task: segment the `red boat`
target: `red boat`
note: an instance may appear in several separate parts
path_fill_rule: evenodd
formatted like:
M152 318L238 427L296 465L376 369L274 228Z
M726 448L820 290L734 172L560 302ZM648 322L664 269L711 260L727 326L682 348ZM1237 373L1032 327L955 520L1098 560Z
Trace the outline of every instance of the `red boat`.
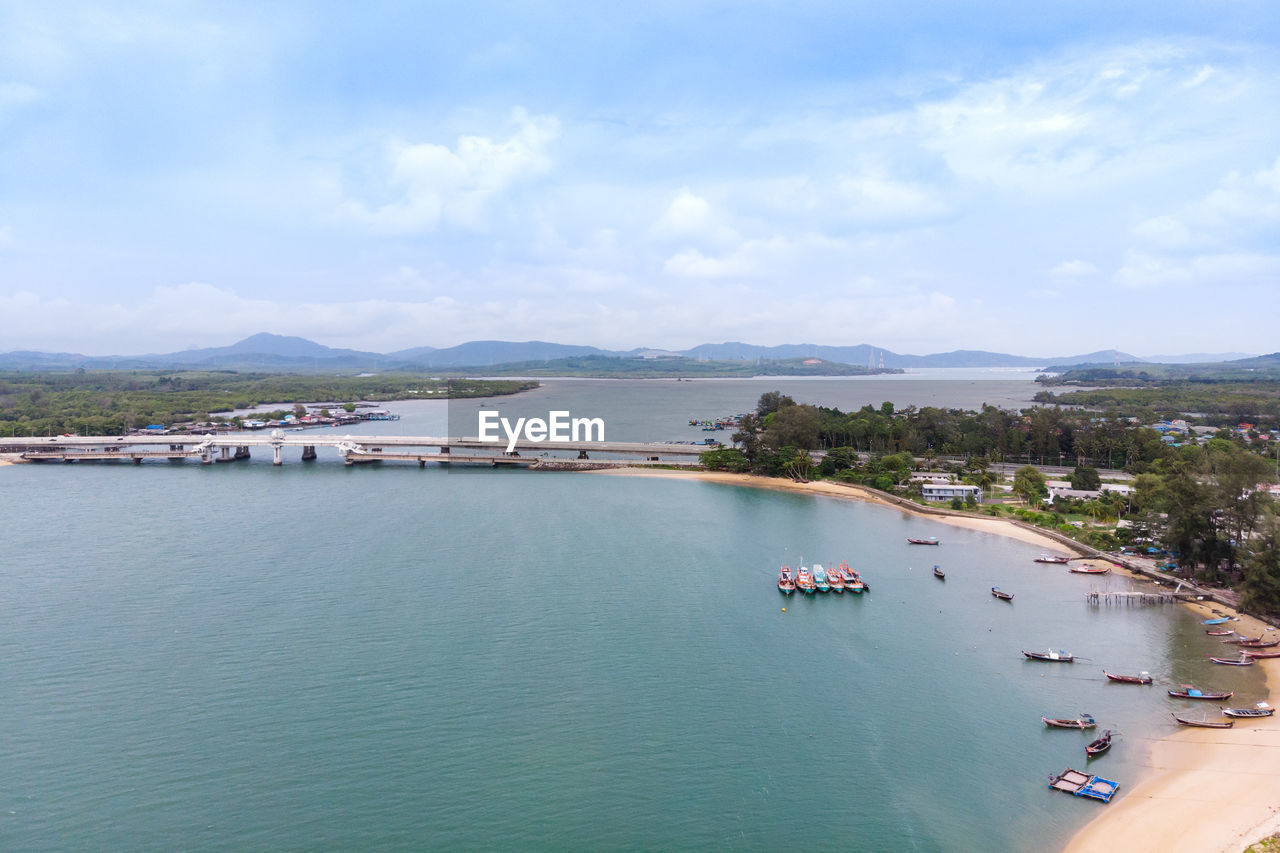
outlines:
M1104 670L1104 675L1108 680L1119 683L1139 684L1148 685L1153 683L1152 677L1145 671L1136 676L1130 675L1122 675L1112 674Z
M778 581L778 587L780 592L787 595L791 595L795 590L795 580L792 575L790 567L784 565L781 569Z
M1243 655L1251 659L1265 659L1280 658L1280 651L1266 652L1252 651L1248 649L1242 651Z
M1280 646L1280 640L1265 641L1261 637L1257 638L1249 638L1231 639L1223 641L1225 643L1248 648L1267 648Z
M1183 691L1168 690L1168 694L1173 697L1180 698L1203 700L1224 700L1233 697L1233 692L1206 693L1188 684L1182 684Z

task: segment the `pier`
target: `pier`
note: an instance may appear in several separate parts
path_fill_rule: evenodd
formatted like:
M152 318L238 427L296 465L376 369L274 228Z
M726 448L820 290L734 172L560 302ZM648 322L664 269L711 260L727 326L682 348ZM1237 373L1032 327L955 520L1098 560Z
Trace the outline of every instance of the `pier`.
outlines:
M509 452L507 442L482 441L476 438L382 435L296 435L278 429L268 433L235 433L190 435L66 436L30 438L0 438L0 452L28 462L129 462L136 464L153 459L176 461L194 459L207 465L248 460L253 449L270 450L274 466L283 465L287 451L298 451L301 462L315 461L321 448L332 450L347 466L393 461L443 464L473 464L555 470L580 470L632 466L698 467L698 456L712 447L704 444L653 442L550 442L517 441Z

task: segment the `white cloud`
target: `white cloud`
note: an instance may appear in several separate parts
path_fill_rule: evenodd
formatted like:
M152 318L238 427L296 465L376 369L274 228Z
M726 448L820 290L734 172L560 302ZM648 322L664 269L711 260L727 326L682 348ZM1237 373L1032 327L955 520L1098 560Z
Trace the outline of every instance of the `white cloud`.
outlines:
M715 243L719 244L738 239L733 229L722 223L716 215L710 203L704 198L694 194L686 187L678 191L652 229L653 233L660 238L666 238Z
M1096 275L1099 271L1095 265L1086 261L1076 259L1061 262L1050 271L1050 275L1057 277L1070 278L1078 278Z
M389 183L397 199L381 205L372 205L360 200L349 200L341 207L344 215L381 230L396 232L432 231L443 223L469 228L483 228L486 210L496 198L519 184L549 171L552 165L548 150L559 134L559 122L552 116L531 116L517 110L513 119L519 127L503 142L480 136L461 136L453 148L432 143L391 142L388 152Z
M931 220L945 213L947 209L937 190L916 184L893 180L882 175L870 174L844 178L838 182L838 191L852 206L851 214L860 220L869 222L896 223L919 220Z
M14 246L14 233L12 227L8 225L0 225L0 251L3 251Z

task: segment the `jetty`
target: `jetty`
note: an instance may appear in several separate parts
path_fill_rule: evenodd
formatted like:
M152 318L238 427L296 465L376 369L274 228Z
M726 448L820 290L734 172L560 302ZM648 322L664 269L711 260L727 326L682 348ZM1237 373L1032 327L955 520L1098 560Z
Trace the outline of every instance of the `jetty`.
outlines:
M319 449L333 450L347 466L393 461L447 464L473 464L555 470L580 470L634 466L697 467L699 455L709 449L709 445L667 442L541 441L519 440L509 450L507 442L482 441L478 438L389 435L296 435L277 429L267 433L228 433L192 435L63 436L24 438L0 438L0 453L12 455L16 460L36 463L131 462L138 465L147 460L196 461L208 465L248 460L253 449L270 450L274 466L283 464L287 452L296 452L302 462L317 460Z

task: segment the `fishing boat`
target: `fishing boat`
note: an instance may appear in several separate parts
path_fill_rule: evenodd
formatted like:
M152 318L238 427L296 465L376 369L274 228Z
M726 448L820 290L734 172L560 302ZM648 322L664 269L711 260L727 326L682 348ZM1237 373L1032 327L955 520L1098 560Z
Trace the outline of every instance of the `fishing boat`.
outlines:
M933 568L933 574L937 579L945 580L946 576L939 566L935 565Z
M1153 679L1146 670L1137 675L1123 675L1113 674L1104 670L1104 675L1109 681L1121 683L1149 685L1153 683Z
M1074 656L1066 651L1060 650L1048 650L1044 652L1032 652L1024 650L1022 653L1029 659L1052 662L1074 662Z
M1072 573L1095 575L1103 575L1111 572L1111 567L1081 565L1069 567L1068 571Z
M844 593L846 586L842 572L836 567L832 566L827 573L827 581L831 592L836 593Z
M828 582L826 573L821 564L815 563L812 568L812 573L813 581L818 592L825 593L830 591L830 586Z
M1049 718L1042 716L1041 718L1045 725L1049 727L1077 729L1082 730L1096 727L1096 721L1092 715L1083 713L1077 718Z
M939 541L936 537L918 538L914 538L908 537L906 541L910 544L923 545L932 545L934 546L939 545Z
M1219 729L1225 729L1232 728L1234 724L1233 720L1219 721L1211 721L1207 719L1195 720L1181 717L1176 714L1172 714L1173 718L1180 724L1186 726Z
M1015 595L1002 591L997 587L991 587L991 594L998 599L1006 601L1012 601Z
M1210 661L1216 664L1234 666L1248 666L1254 664L1254 659L1242 654L1239 659L1228 659L1211 656L1209 658Z
M1235 633L1233 630L1213 630L1209 629L1211 630L1206 630L1206 634L1210 636L1229 636Z
M1167 692L1171 697L1202 700L1223 700L1231 698L1234 692L1226 692L1206 693L1190 685L1182 684L1182 691L1170 690Z
M1261 637L1253 639L1249 638L1233 639L1229 639L1222 642L1246 648L1267 648L1280 646L1280 640L1268 641L1264 641Z
M1065 556L1044 554L1041 554L1035 558L1035 562L1039 563L1058 564L1065 564L1069 562L1070 558Z
M1085 747L1086 755L1089 759L1095 757L1107 751L1112 746L1112 734L1111 730L1104 730L1102 736L1091 742Z
M808 568L803 565L799 567L795 583L797 589L802 593L807 594L811 594L815 593L817 589L810 572Z
M847 561L842 561L838 568L843 578L845 590L859 595L865 591L869 591L869 587L861 577L859 573L848 565Z
M1273 715L1275 711L1267 702L1260 702L1253 708L1221 708L1223 715L1236 718L1253 718L1268 717Z
M796 588L795 579L789 566L782 566L778 581L778 588L781 593L788 595L793 594Z
M1242 654L1252 659L1265 659L1280 658L1280 651L1264 652L1245 649Z

